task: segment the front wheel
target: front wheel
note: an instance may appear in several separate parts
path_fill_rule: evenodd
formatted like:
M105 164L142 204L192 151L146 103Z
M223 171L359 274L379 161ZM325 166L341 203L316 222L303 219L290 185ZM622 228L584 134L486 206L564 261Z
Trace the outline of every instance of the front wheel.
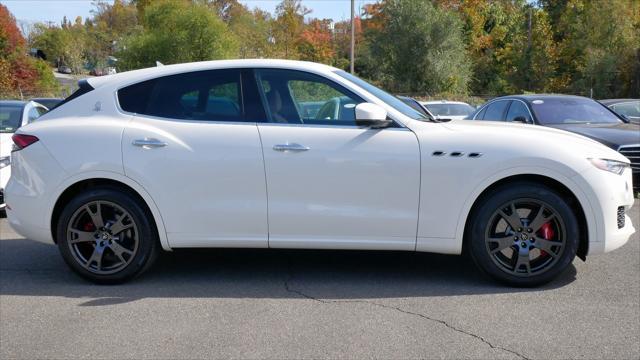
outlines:
M563 196L543 185L534 183L520 182L504 185L494 190L492 195L483 199L474 212L470 231L467 238L471 256L478 267L493 278L513 286L536 286L549 282L563 272L572 262L576 254L579 237L579 228L577 219L573 211Z
M72 199L63 209L57 225L57 240L59 249L65 261L76 273L93 282L107 284L124 282L140 274L152 264L159 251L157 234L152 225L151 216L141 202L133 195L116 188L104 187L84 191Z

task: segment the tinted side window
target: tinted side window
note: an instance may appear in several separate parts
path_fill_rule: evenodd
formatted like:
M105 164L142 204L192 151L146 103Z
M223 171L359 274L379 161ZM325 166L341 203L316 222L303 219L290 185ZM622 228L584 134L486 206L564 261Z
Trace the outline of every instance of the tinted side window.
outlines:
M487 109L487 106L484 106L474 118L476 120L483 120Z
M495 101L487 106L486 112L483 118L485 120L497 121L501 121L505 120L503 116L509 101Z
M513 121L517 118L522 118L528 123L532 121L531 117L527 108L526 105L519 101L513 100L507 114L506 121ZM518 119L519 121L522 119Z
M140 114L145 114L151 95L156 83L156 78L151 80L145 81L123 88L118 91L118 99L120 106L124 111Z
M133 85L118 91L122 110L148 115L166 118L189 120L220 121L243 121L240 79L240 74L238 70L215 70L180 74L163 77Z
M299 71L268 69L256 70L260 86L273 122L286 123L334 125L344 125L355 126L355 106L364 100L334 82L316 75Z

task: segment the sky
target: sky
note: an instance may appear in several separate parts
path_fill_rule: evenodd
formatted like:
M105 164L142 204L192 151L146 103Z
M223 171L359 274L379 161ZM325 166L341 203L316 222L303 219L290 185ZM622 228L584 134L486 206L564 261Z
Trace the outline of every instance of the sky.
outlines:
M47 22L52 21L59 24L65 15L70 20L74 19L78 16L82 16L83 19L91 16L91 10L93 9L92 0L0 0L0 3L6 6L19 21L34 22ZM325 18L329 18L337 21L350 18L350 0L302 0L302 4L313 11L309 17ZM246 5L250 8L258 7L273 13L280 0L240 0L240 2ZM370 3L375 3L375 0L355 0L356 12L364 5Z

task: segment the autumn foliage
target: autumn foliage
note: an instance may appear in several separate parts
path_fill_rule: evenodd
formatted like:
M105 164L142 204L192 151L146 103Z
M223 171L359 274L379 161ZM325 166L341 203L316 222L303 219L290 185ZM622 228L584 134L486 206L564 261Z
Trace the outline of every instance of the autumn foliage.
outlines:
M43 81L43 78L52 78L51 72L47 66L41 67L37 60L28 56L27 53L26 42L16 24L15 19L4 5L0 4L0 97L22 97L26 94L33 95L45 93L51 89L51 82Z

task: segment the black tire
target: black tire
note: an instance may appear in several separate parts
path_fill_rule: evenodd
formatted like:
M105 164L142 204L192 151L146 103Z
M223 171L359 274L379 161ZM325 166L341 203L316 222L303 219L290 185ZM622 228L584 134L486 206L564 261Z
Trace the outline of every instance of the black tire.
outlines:
M576 254L580 237L578 221L566 198L554 190L541 184L530 182L517 182L503 185L497 188L489 195L480 200L472 214L470 226L465 236L470 255L480 270L494 279L511 286L522 287L531 287L545 284L563 273L572 262ZM517 224L519 219L520 228L511 227L511 223ZM512 208L516 209L516 216L512 218ZM539 210L541 217L537 218ZM526 225L530 225L536 229L530 228Z
M57 244L63 258L71 269L85 279L98 284L116 284L130 280L146 271L155 261L160 251L158 236L152 216L144 204L134 195L115 187L102 186L82 191L66 204L57 222L56 233ZM113 227L123 218L121 229L117 236L108 229ZM111 270L106 267L102 268L102 262L109 259L112 261ZM97 228L95 224L97 218L102 218L102 227ZM84 220L86 228L78 230L78 224ZM109 239L101 241L103 235ZM94 237L89 240L87 233ZM80 233L84 236L76 235Z

